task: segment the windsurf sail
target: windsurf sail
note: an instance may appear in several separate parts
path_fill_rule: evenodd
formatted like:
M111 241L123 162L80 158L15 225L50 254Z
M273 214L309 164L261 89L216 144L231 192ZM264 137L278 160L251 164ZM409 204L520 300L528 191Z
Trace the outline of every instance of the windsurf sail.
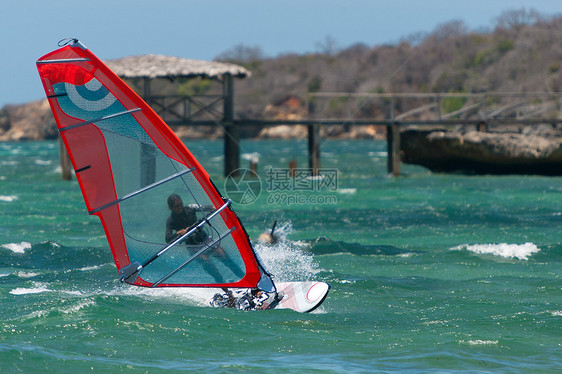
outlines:
M62 139L68 151L89 213L100 217L121 280L134 285L153 287L257 287L267 292L275 292L275 285L257 258L248 235L230 205L230 201L223 199L206 172L186 147L157 114L123 81L77 39L71 39L68 44L40 58L37 62L39 73ZM194 223L171 241L166 241L166 223L172 213L167 201L171 195L179 196L186 209L195 214Z

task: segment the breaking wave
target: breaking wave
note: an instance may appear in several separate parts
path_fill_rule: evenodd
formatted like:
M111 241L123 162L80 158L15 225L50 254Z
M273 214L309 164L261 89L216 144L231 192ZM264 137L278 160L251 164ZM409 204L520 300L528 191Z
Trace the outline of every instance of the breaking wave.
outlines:
M48 292L53 292L45 286L41 285L39 286L30 288L20 287L14 289L9 292L10 294L17 295L35 294L39 293Z
M27 242L22 242L20 243L16 243L2 244L1 247L4 248L8 249L15 253L21 253L21 254L25 253L25 250L30 249L32 248L31 243Z
M522 244L510 244L506 243L494 244L472 244L474 245L464 244L451 248L451 250L467 250L474 253L481 254L487 254L499 256L506 258L516 258L522 260L528 260L529 256L540 251L540 250L534 243L529 242Z
M0 201L8 202L12 202L18 199L18 196L14 195L0 195Z

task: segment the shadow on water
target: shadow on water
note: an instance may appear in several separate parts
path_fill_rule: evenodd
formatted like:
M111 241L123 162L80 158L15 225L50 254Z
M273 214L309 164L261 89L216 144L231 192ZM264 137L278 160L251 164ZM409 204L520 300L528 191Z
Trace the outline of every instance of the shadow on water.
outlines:
M390 245L369 245L357 243L349 243L341 241L336 241L329 239L326 237L320 237L316 239L308 241L309 245L308 251L309 250L316 255L322 255L342 253L347 253L360 256L363 255L381 255L390 256L401 255L409 253L419 253L419 251L414 251L400 248Z

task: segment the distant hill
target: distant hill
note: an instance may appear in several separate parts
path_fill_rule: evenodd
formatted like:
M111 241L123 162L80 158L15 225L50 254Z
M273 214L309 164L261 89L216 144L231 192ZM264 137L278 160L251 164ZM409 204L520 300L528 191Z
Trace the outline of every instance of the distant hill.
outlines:
M432 33L410 37L395 45L369 46L358 44L336 52L329 50L323 53L301 55L291 54L265 59L258 49L240 47L220 56L219 60L241 64L252 72L252 76L235 82L235 110L237 118L298 118L305 114L308 93L324 92L379 93L402 92L462 92L469 93L492 92L562 92L562 46L558 39L562 34L562 16L550 17L542 16L531 10L507 11L499 17L493 30L480 32L469 31L462 21L453 21L439 26ZM41 110L48 107L36 103L29 112L14 106L5 107L0 110L0 140L48 138L57 135L52 121L46 119ZM157 94L173 89L180 93L215 93L216 88L204 81L193 80L176 85L153 84L152 93ZM348 107L342 98L313 103L316 115L326 118L339 118ZM363 103L351 110L356 119L384 116L380 107ZM203 132L200 136L220 136L220 129ZM290 101L285 117L283 105L288 97ZM33 125L47 129L32 129ZM296 109L294 103L300 103Z
M454 21L440 26L431 33L421 37L412 37L398 44L370 47L358 44L332 54L286 55L269 59L253 59L241 61L231 57L224 60L242 64L252 72L252 77L236 83L236 110L241 117L259 117L266 106L290 95L304 99L309 92L345 92L378 93L401 92L461 92L474 93L490 91L501 92L562 92L562 45L559 39L562 35L562 17L543 17L532 11L519 10L506 12L498 18L495 30L487 32L468 31L462 21ZM337 116L338 106L336 102L321 108L323 118ZM366 110L358 116L371 117L374 112Z

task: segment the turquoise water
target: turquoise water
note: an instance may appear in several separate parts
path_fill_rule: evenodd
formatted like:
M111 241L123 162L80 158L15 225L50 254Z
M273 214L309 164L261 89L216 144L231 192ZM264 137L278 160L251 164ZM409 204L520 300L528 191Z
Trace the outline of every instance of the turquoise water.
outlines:
M327 141L322 144L322 167L337 172L337 188L273 189L267 179L267 170L286 168L291 158L306 168L306 143L301 141L243 141L244 167L249 157L258 157L262 189L256 201L234 207L253 239L277 220L283 240L273 248L257 247L260 257L279 280L324 280L333 287L321 309L309 315L284 310L252 312L206 308L193 294L161 290L147 290L119 284L99 219L88 216L76 181L62 181L58 169L58 146L56 142L0 143L0 372L151 372L283 372L306 373L421 372L474 372L549 373L562 371L562 178L529 176L470 176L433 174L422 168L402 165L403 175L397 178L386 176L385 142L367 141ZM219 189L223 188L221 141L188 141L188 146L210 173ZM287 202L299 196L300 202Z

